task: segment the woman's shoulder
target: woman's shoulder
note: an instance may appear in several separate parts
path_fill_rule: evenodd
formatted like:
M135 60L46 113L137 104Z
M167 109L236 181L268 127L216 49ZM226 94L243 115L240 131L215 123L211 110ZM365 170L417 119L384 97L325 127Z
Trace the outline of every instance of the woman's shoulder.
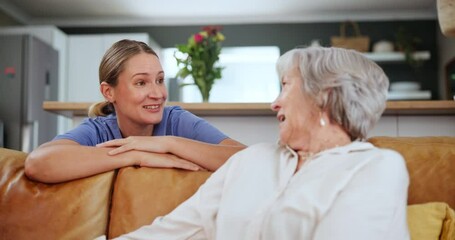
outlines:
M53 140L62 139L69 139L77 142L82 145L89 146L93 146L99 143L118 138L121 138L121 134L117 124L116 117L115 115L110 115L105 117L99 116L92 118L87 118L82 121L78 126L67 132L63 134L56 136Z
M79 126L85 129L97 129L97 131L103 130L107 130L118 129L117 119L116 115L112 114L113 115L104 116L100 116L89 118L84 119Z
M185 118L196 117L195 115L179 106L165 106L163 110L163 119L180 119L183 115L184 117Z
M384 163L385 164L397 164L397 163L401 164L405 163L405 161L403 157L400 153L396 151L391 149L374 147L372 150L372 154L374 157L375 161L380 161Z
M346 149L351 153L357 154L360 156L365 156L363 155L369 156L370 159L374 159L374 161L391 162L400 162L404 161L404 160L401 154L394 150L385 148L379 148L368 142L354 142Z
M111 115L103 116L89 117L84 119L82 123L99 124L110 123L115 122L116 124L117 120L117 116L114 114L109 114Z
M287 149L275 143L258 143L250 146L232 155L229 159L225 164L227 169L228 175L232 175L236 177L243 175L251 177L253 175L262 176L276 172L278 168L285 166L291 159L286 155ZM288 156L292 157L291 155Z
M236 153L232 156L232 158L239 159L251 159L248 161L258 161L263 162L269 159L273 161L274 161L280 158L283 153L287 153L291 154L291 152L286 149L286 148L275 143L258 143L251 145L244 149Z
M394 174L401 175L405 173L407 174L407 169L406 162L404 158L400 153L396 151L391 149L381 148L374 147L370 152L370 160L368 165L371 169L375 169L375 171L381 171L389 176Z
M174 113L185 112L189 112L185 110L181 107L176 105L173 106L166 106L164 107L164 111L162 112L167 113Z
M329 165L338 169L341 165L345 168L355 172L360 171L369 171L387 175L394 171L398 174L407 172L406 163L401 154L393 150L384 148L379 148L368 142L355 142L343 147L337 148L327 152L324 156L326 156L321 164ZM337 156L341 161L335 161L337 162L330 161Z
M256 143L252 145L251 145L239 152L248 153L264 153L268 154L279 151L285 150L286 148L279 145L275 143L261 142L260 143Z

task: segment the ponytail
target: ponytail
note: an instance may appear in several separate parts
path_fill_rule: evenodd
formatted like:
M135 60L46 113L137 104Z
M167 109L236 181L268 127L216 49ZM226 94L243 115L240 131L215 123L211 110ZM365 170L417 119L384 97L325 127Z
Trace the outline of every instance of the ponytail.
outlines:
M103 101L101 102L95 103L90 106L88 111L88 115L91 119L92 118L99 116L106 116L110 114L115 112L115 110L112 104L113 103L111 103L107 101Z

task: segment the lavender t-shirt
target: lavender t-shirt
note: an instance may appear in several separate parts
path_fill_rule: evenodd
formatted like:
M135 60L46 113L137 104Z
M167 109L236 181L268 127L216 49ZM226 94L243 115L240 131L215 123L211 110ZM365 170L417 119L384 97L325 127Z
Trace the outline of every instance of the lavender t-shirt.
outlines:
M164 108L162 121L158 124L154 125L154 130L152 136L165 136L167 135L183 137L208 143L217 144L228 137L206 121L181 108L178 106L168 106ZM91 146L111 140L122 138L120 130L117 123L117 118L115 114L112 114L105 117L88 118L83 120L83 121L80 125L66 133L56 136L53 140L62 139L67 139L72 140L86 146Z

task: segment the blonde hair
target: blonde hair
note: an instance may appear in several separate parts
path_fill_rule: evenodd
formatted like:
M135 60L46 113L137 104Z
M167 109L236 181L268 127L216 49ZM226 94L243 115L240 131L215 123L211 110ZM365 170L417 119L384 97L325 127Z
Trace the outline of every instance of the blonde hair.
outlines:
M368 130L372 129L381 116L386 106L389 81L383 70L375 63L356 51L339 48L308 47L310 48L294 49L289 51L280 57L277 63L277 68L280 79L288 71L294 68L298 68L303 82L302 87L302 91L311 96L322 110L327 109L329 110L331 121L336 121L350 135L351 140L360 139L366 139Z
M119 41L115 43L107 50L102 59L99 68L99 83L105 82L114 87L118 84L118 77L123 70L124 65L127 60L136 55L141 53L145 53L152 54L157 57L159 57L154 50L149 47L146 43L138 41L125 39ZM115 112L115 109L112 103L105 101L95 103L90 106L88 114L89 117L104 116L108 115Z

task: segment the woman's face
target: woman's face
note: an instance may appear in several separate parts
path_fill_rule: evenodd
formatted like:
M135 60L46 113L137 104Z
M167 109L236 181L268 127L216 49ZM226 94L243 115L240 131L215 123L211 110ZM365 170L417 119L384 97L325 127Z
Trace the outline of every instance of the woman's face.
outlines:
M167 93L164 81L164 73L158 58L152 54L145 53L141 53L132 57L126 61L123 67L123 71L119 74L117 86L112 89L114 98L113 100L117 116L121 123L130 125L143 126L159 123L162 119L164 105L167 98Z
M303 93L302 88L302 79L298 68L294 67L283 75L281 81L282 89L280 94L272 104L271 107L273 111L277 112L277 118L279 122L280 140L281 143L287 145L295 150L308 150L309 143L311 139L312 130L319 128L320 110L310 97Z

